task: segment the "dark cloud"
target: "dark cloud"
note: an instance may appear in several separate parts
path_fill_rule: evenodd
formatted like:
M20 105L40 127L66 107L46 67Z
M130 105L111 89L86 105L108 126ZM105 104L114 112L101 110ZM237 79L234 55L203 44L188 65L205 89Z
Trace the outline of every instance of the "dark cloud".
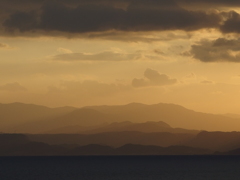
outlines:
M185 3L191 5L200 5L202 4L206 6L207 5L214 5L215 7L219 7L234 6L240 6L240 1L238 0L177 0L177 2L181 3Z
M220 30L224 33L240 33L240 14L237 13L233 11L231 13L230 11L227 15L227 19L228 18L220 28Z
M41 35L74 37L81 34L89 38L97 38L110 39L114 40L119 38L124 38L127 40L126 36L116 34L116 32L121 32L121 34L132 32L158 31L171 30L177 30L192 31L204 28L213 28L218 29L224 33L240 33L240 14L234 11L224 12L220 12L216 10L209 10L219 7L240 7L240 0L211 0L213 1L205 0L56 0L52 1L48 0L2 0L0 3L0 33L11 36L16 35L37 36ZM201 5L206 8L202 10L197 10ZM136 36L131 39L134 40L139 37ZM187 9L183 4L190 6ZM101 33L89 35L88 33ZM148 41L150 39L142 39Z
M4 91L17 92L26 91L27 89L19 84L20 83L14 82L16 83L10 83L0 86L0 91Z
M189 52L194 58L199 60L203 62L240 62L240 39L230 39L220 38L212 41L208 40L203 40L194 45L192 45L191 49Z
M157 71L149 68L144 72L144 77L146 78L136 79L138 78L133 79L132 84L132 86L137 87L155 86L161 86L172 85L177 83L177 79L172 79L165 74L161 74Z
M33 12L26 13L24 12L18 12L13 14L12 14L9 19L6 20L3 24L3 26L7 27L8 30L12 31L16 29L17 29L22 32L27 31L31 31L38 27L37 26L38 22L37 21L37 17L35 13Z
M123 19L124 10L119 9L112 7L101 5L93 5L91 4L81 5L76 8L69 8L59 4L48 4L43 7L42 10L40 27L38 28L45 30L55 30L59 31L75 33L82 32L86 32L103 31L111 29L117 29L119 25Z
M222 19L220 15L215 12L191 11L182 8L173 0L136 0L122 1L128 5L124 8L115 4L122 2L116 0L111 3L106 3L110 1L101 0L97 1L87 1L83 0L77 1L68 1L76 4L78 1L78 5L71 6L64 0L53 3L45 3L40 8L24 11L11 12L8 17L2 24L7 32L11 32L15 31L26 32L40 31L47 32L52 32L56 31L68 33L100 32L113 30L122 31L148 31L171 30L175 30L177 29L189 31L204 28L209 28L218 27L218 26ZM40 4L44 2L40 1L32 1ZM26 0L20 3L30 2Z
M102 4L109 5L122 6L126 4L129 5L130 3L137 2L137 1L145 3L145 5L149 5L148 0L20 0L22 1L16 0L1 0L1 4L7 6L5 5L18 6L24 6L28 5L29 6L40 5L44 3L53 1L55 2L62 3L66 5L74 5L90 3L93 4ZM239 0L210 0L212 1L206 0L170 0L152 0L150 1L156 5L167 5L170 3L169 2L173 1L178 4L184 3L192 5L197 5L201 4L208 5L212 5L212 4L218 7L221 6L240 6L240 4Z

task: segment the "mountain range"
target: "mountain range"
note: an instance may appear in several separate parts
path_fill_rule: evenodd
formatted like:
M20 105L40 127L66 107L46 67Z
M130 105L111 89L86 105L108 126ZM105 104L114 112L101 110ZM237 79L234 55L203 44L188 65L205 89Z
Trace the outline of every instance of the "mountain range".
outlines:
M200 130L213 131L239 131L240 129L239 123L240 119L227 116L197 112L190 110L178 105L161 103L152 105L147 105L136 103L132 103L127 105L115 106L91 106L80 108L69 107L51 108L41 106L17 103L10 104L0 104L0 115L1 119L0 124L0 131L6 133L30 133L34 134L45 133L84 133L111 131L111 127L116 131L124 130L124 128L120 129L121 123L125 124L126 130L134 130L135 127L139 131L141 125L147 127L152 122L161 122L167 124L173 128L177 128L202 131ZM171 130L165 126L165 131L169 132L181 130L179 129ZM138 123L134 125L127 124L127 122ZM149 131L157 132L161 131L154 129ZM159 127L159 123L155 125ZM113 123L120 123L114 125ZM116 125L119 127L114 127Z
M195 155L212 154L213 151L206 149L189 147L185 146L173 146L165 147L150 145L130 144L126 144L122 146L118 147L114 147L106 145L92 144L84 145L82 146L78 145L74 146L70 146L65 144L54 145L50 145L46 143L34 141L29 140L27 136L19 134L0 134L0 139L5 141L0 141L0 156L68 156L91 155Z
M161 103L152 105L146 105L138 103L134 103L118 106L91 106L80 108L69 107L51 108L36 105L16 103L10 104L0 104L0 141L0 156L11 155L95 155L170 155L215 154L219 155L234 154L240 154L240 128L239 124L240 120L237 115L228 114L224 115L220 115L197 112L190 110L178 105Z
M39 155L43 156L50 155L68 156L83 155L207 155L240 155L240 132L201 132L197 135L189 134L156 133L125 132L116 132L114 133L106 133L90 135L72 134L69 135L65 134L38 135L22 134L0 134L0 156L34 156Z

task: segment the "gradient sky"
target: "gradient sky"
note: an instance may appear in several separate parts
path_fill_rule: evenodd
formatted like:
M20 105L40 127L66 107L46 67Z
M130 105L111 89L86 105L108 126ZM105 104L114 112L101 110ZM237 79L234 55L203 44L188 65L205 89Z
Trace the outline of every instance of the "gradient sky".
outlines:
M57 0L53 1L39 0L0 0L0 103L18 102L38 104L55 107L68 105L78 107L89 105L103 105L124 104L134 102L150 104L162 102L178 104L197 111L216 113L239 113L240 101L240 0L212 0L210 4L209 0Z

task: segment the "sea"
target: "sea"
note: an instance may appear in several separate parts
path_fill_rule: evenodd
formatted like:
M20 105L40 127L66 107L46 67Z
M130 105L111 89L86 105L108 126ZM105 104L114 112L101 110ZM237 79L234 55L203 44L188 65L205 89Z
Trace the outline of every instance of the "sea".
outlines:
M0 180L240 180L240 156L78 156L76 157L0 157Z

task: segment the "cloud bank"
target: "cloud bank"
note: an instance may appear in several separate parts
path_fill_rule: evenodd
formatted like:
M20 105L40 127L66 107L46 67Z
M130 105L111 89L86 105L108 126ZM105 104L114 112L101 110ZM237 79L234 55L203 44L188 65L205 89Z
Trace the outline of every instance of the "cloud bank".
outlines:
M194 57L194 58L203 62L235 62L239 63L240 61L240 39L231 39L219 38L213 41L209 40L203 40L194 45L192 45L191 49L188 53Z
M82 0L78 1L74 0L67 1L63 0L53 1L32 1L26 0L18 3L14 0L9 0L2 4L2 9L10 9L9 11L5 11L0 18L2 21L2 31L10 33L18 32L23 33L41 33L46 34L51 32L74 33L100 32L111 31L113 30L118 31L130 32L149 31L178 30L190 31L205 28L218 28L223 20L223 15L216 11L197 11L193 9L188 10L183 8L179 4L180 1L168 0L116 0L112 1L102 0L96 1L92 0L90 1Z

